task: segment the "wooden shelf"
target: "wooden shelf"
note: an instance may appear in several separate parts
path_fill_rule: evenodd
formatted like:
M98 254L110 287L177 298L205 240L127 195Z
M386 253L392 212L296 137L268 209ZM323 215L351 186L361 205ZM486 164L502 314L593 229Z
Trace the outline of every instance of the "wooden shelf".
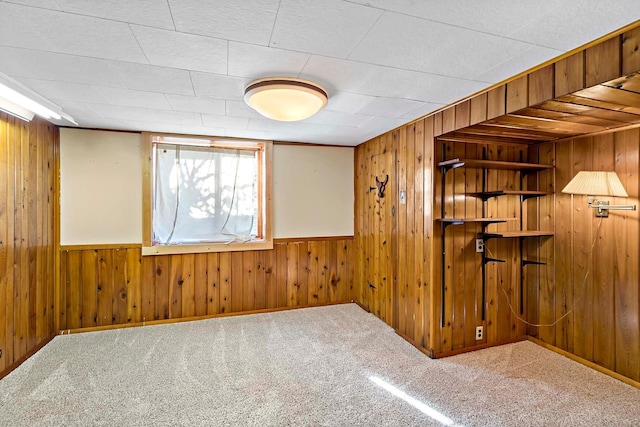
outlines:
M524 230L520 230L516 231L494 232L487 232L482 234L485 239L492 238L521 238L534 237L549 237L555 234L551 231Z
M462 167L469 168L475 168L498 169L505 170L528 171L539 171L547 169L551 169L555 166L549 165L503 161L454 158L450 160L443 161L438 163L438 166L450 169Z
M454 225L468 223L479 223L483 224L502 223L509 221L514 221L518 218L440 218L436 221L439 221L445 223Z
M467 196L479 198L484 201L488 200L489 198L502 196L507 195L515 195L522 196L524 200L535 197L540 197L553 194L542 191L511 190L498 190L496 191L489 191L479 192L467 193Z

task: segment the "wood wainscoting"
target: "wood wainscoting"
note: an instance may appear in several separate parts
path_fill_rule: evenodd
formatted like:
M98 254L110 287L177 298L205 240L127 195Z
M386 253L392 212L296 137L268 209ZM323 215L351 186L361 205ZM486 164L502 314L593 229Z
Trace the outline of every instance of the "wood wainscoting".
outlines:
M354 299L353 237L315 238L276 240L272 250L151 256L142 257L140 245L62 247L61 252L61 301L59 313L60 329L65 330L199 316L245 312L263 309L309 306L350 301Z
M54 197L56 158L59 136L57 127L36 117L29 123L0 112L0 365L0 379L30 354L54 335L54 278L55 274L54 259L55 252Z

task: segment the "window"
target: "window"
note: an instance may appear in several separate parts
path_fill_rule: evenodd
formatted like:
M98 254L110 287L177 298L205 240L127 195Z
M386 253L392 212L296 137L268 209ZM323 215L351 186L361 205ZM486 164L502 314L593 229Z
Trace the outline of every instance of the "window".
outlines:
M271 141L251 141L144 133L143 138L144 175L143 180L143 255L179 253L265 249L272 248L270 221L270 187Z

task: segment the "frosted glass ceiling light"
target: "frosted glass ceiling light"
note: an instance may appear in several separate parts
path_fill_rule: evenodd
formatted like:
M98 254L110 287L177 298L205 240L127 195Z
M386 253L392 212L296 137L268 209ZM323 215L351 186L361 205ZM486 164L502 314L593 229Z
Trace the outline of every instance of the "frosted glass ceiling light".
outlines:
M299 121L310 117L326 106L328 99L328 94L321 86L309 81L290 78L266 78L253 81L245 89L244 99L247 104L265 117L279 121Z

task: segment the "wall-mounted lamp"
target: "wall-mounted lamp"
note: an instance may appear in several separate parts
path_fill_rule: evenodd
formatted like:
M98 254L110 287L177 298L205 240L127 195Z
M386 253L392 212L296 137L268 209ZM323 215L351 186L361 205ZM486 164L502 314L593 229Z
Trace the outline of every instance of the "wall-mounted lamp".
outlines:
M0 72L0 110L25 121L31 121L35 114L49 120L59 120L64 119L74 124L78 125L71 116L65 113L55 104L4 74Z
M597 200L595 196L622 197L629 197L616 173L615 172L595 171L580 171L574 177L562 190L562 193L587 195L587 201L590 208L596 209L595 217L608 217L608 210L636 210L636 205L609 205L609 201Z

